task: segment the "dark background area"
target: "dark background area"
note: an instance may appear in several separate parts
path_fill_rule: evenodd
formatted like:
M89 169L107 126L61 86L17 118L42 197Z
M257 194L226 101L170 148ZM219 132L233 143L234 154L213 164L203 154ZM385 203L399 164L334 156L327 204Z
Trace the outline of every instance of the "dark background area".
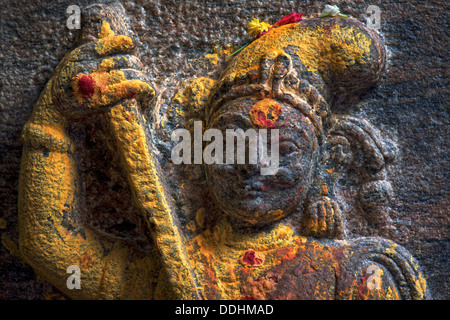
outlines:
M366 95L355 111L396 141L401 155L390 171L389 177L393 184L396 197L392 207L396 213L393 222L397 230L391 239L407 248L417 259L424 270L433 299L449 299L449 198L448 194L449 176L448 149L449 117L448 89L449 81L448 57L449 3L443 0L427 1L386 0L382 1L315 1L259 0L255 1L221 0L215 1L123 0L122 3L130 17L132 25L141 42L142 59L155 83L160 87L207 73L211 70L199 68L198 58L213 52L215 46L224 46L231 43L241 46L251 39L245 32L247 23L254 17L273 23L286 14L293 12L304 12L306 18L320 12L327 3L338 4L342 12L364 21L368 5L378 5L381 10L381 32L391 53L388 71L380 84ZM76 4L82 8L95 1L63 0L42 1L36 0L0 0L0 43L0 231L1 235L0 256L0 299L49 299L62 296L48 284L37 278L33 270L22 262L18 254L17 188L22 147L21 129L31 114L33 105L60 60L71 46L76 33L66 28L67 6Z

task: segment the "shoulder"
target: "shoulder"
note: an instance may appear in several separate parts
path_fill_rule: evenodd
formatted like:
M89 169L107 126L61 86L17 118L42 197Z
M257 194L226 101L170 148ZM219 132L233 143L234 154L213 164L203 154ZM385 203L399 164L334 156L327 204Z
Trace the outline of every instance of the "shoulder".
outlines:
M343 271L339 280L339 289L337 293L337 298L346 299L427 299L426 280L416 260L407 249L392 241L377 237L368 237L352 240L346 242L347 254L342 266Z

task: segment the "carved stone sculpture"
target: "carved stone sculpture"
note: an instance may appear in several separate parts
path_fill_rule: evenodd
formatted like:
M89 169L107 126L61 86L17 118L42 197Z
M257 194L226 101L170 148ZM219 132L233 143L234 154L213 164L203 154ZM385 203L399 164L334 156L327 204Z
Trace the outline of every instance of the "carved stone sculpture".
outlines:
M310 19L277 27L254 41L230 60L217 79L197 78L184 85L172 100L166 97L148 81L121 7L95 5L90 8L76 48L63 59L35 105L33 115L23 130L24 148L20 179L20 248L22 256L38 273L71 298L106 299L421 299L427 296L426 283L417 262L405 248L380 237L346 239L343 205L335 193L335 185L344 171L353 170L359 178L358 194L355 203L372 226L388 234L390 228L388 206L391 190L386 168L396 155L395 144L381 137L369 122L352 116L349 111L360 95L375 84L385 72L386 50L377 34L352 18L332 17ZM229 164L175 165L170 161L171 133L177 128L194 129L194 121L201 121L204 128L228 129L275 128L280 132L280 165L276 174L263 176L259 172L260 164ZM82 283L80 290L71 290L66 287L67 268L72 265L80 266ZM164 102L168 110L161 111Z

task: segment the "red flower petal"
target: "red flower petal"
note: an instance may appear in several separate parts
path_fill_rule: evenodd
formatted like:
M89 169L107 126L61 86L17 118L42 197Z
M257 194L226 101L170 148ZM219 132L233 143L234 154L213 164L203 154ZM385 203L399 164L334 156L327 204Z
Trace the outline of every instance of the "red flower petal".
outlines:
M293 23L298 22L302 20L302 15L305 13L295 13L295 12L281 18L280 20L273 25L273 27L278 27L284 25Z

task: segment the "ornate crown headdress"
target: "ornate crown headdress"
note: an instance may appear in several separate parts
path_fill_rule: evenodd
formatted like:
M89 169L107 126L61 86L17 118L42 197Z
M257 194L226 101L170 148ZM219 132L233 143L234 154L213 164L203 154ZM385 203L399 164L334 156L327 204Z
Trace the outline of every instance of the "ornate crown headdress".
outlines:
M328 104L317 89L306 80L298 78L296 70L292 67L293 63L291 57L287 54L279 50L272 50L265 53L261 59L259 64L260 68L251 70L244 75L238 77L234 75L226 77L218 82L208 102L205 115L207 120L213 118L218 111L227 103L236 99L249 96L256 96L261 100L266 99L270 99L286 103L298 110L307 118L311 121L320 144L323 140L323 132L324 126L328 127L331 115Z

